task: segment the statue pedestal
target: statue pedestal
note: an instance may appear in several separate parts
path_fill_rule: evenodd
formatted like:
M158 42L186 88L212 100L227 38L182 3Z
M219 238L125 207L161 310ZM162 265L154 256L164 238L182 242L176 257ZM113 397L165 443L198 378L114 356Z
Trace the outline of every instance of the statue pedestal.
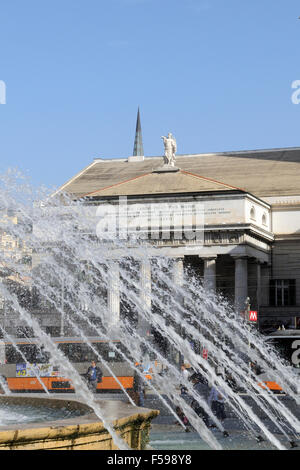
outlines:
M181 169L179 168L171 165L165 164L164 165L153 170L153 173L160 173L173 172L177 172Z

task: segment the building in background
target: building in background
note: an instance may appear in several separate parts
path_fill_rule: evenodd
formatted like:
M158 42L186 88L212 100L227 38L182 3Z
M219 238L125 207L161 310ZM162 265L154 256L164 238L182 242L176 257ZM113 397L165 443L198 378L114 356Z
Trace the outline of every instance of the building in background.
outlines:
M56 194L67 194L74 200L82 200L85 205L93 207L96 213L97 207L118 207L126 201L127 210L137 207L142 208L143 216L142 230L157 253L169 259L170 274L175 284L181 285L192 273L203 281L204 287L225 296L239 313L243 313L247 308L258 312L259 328L266 332L279 328L300 328L300 148L293 148L227 152L204 154L180 154L170 166L163 156L144 157L140 113L138 109L132 156L121 158L96 158L84 169L59 188ZM15 225L23 222L17 214L6 214L8 231L3 223L0 238L3 259L8 259L0 269L1 282L12 284L22 305L30 310L45 331L54 336L71 334L67 329L64 313L68 307L65 297L66 287L60 279L54 279L52 287L58 298L56 310L52 302L43 296L43 292L35 288L35 277L40 278L39 268L40 258L47 250L47 243L39 252L31 253L24 242L28 230L14 230ZM99 287L97 294L107 306L112 323L117 324L128 307L120 289L121 277L118 260L114 260L110 267L107 282ZM154 286L153 267L156 261L154 255L140 262L138 280L144 304L151 309L151 290ZM22 328L9 314L9 306L0 298L0 313L2 324L14 333L17 327ZM176 211L179 207L182 212L192 213L191 225L186 232L179 226ZM147 333L148 325L140 319L137 324L143 334ZM85 310L84 304L77 307ZM24 239L17 234L24 233ZM88 275L88 267L83 274Z
M3 287L17 296L20 304L24 308L31 308L32 292L32 251L27 242L31 232L31 227L24 220L21 214L14 210L2 209L1 214L0 245L1 252L0 273L0 281ZM19 336L28 333L29 328L24 325L20 325L19 315L13 314L10 303L0 292L0 337L3 335L2 326L4 330L9 329L12 333L13 331Z
M300 148L260 150L203 154L184 154L176 156L176 168L171 171L161 171L163 161L161 156L145 157L139 152L130 157L105 159L97 158L86 168L59 189L76 199L85 198L87 204L117 204L120 197L127 198L127 205L139 203L147 207L152 204L164 203L185 205L197 201L203 208L204 240L177 240L174 236L154 242L166 256L170 257L181 276L190 269L200 277L209 288L221 293L229 299L238 311L244 311L248 297L251 309L259 311L259 323L261 330L273 329L283 325L287 328L300 327ZM111 300L112 315L118 317L120 312L119 294L114 286L115 303ZM140 267L142 275L151 279L151 268ZM141 136L139 115L136 132ZM108 299L111 298L108 288Z

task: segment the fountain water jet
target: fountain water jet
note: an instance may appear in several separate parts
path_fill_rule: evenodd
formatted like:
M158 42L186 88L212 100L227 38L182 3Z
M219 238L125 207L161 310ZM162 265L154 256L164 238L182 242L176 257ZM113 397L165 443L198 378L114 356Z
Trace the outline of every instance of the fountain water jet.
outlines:
M159 250L149 246L142 240L131 240L127 243L119 240L99 240L96 235L96 207L86 207L85 202L73 201L65 195L61 200L42 197L44 202L36 204L37 199L30 186L26 185L25 202L19 196L23 194L19 184L15 190L10 180L0 192L0 202L6 209L12 209L22 215L25 225L14 224L8 217L2 221L6 231L13 238L24 241L29 251L39 258L30 273L35 291L59 313L78 336L82 338L100 360L109 367L106 361L93 348L84 330L84 323L98 335L112 341L116 334L126 349L126 355L113 342L109 343L137 373L142 374L134 365L146 352L156 356L167 369L165 377L156 376L157 390L151 383L151 388L166 403L164 395L175 405L180 406L199 435L213 448L220 449L221 445L212 433L179 394L177 388L182 378L168 351L164 353L150 339L139 334L129 319L112 329L109 311L98 290L108 284L111 259L123 259L120 265L121 291L126 300L129 312L150 325L167 339L169 349L184 356L196 371L200 370L210 383L214 382L228 394L228 404L254 435L257 426L269 441L279 449L284 447L241 396L221 377L216 375L216 366L221 363L228 369L237 383L241 383L245 391L262 411L268 405L269 417L285 437L299 433L299 421L273 394L257 385L256 378L249 374L248 363L250 357L265 369L271 365L275 376L282 382L292 398L299 403L299 399L292 386L297 376L280 361L275 351L268 347L257 332L247 330L247 326L235 313L229 304L208 292L196 281L176 286L176 293L173 282L168 273L170 260L159 256ZM58 349L30 312L30 305L23 307L13 288L4 283L1 287L2 296L17 319L32 328L38 341L49 353L53 364L59 361L64 375L72 380L78 394L94 411L111 433L119 448L127 448L101 413L101 408L74 367ZM145 294L151 295L152 309L145 305L137 285L140 261L156 255L157 263L153 267L153 277L157 280L151 291ZM1 265L20 278L28 277L28 269L13 258L1 254ZM189 383L186 383L189 392L209 414L221 431L225 429L212 413L206 402L197 396ZM208 361L195 352L187 336L195 342L209 348L210 360ZM81 278L82 270L89 267L88 279ZM284 426L277 422L278 413L285 420ZM63 286L64 299L62 306L60 286ZM100 324L93 324L91 316L99 320ZM111 368L111 375L118 380ZM28 231L28 227L33 227L33 231ZM249 340L253 347L249 349Z

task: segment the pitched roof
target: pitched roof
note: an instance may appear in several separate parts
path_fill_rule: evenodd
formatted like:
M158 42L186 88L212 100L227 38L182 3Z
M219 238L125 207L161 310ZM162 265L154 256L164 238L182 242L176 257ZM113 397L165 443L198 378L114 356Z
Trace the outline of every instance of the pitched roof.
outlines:
M160 194L191 193L211 191L215 191L234 190L239 189L214 180L197 175L180 169L178 172L155 173L153 172L141 175L128 180L111 185L88 194L86 196L94 197L99 196L119 196Z
M259 197L276 196L291 196L300 195L300 148L292 148L288 149L278 149L220 153L212 154L180 155L176 156L176 165L182 170L174 174L151 173L162 165L162 157L145 157L144 161L130 162L126 159L96 159L86 168L61 187L59 191L67 192L77 197L81 197L91 193L97 192L108 195L119 195L121 191L126 191L132 195L135 190L146 194L146 188L152 189L152 193L158 193L164 189L164 192L181 192L184 187L184 192L203 191L210 190L218 190L220 184L227 185L233 188L240 188Z

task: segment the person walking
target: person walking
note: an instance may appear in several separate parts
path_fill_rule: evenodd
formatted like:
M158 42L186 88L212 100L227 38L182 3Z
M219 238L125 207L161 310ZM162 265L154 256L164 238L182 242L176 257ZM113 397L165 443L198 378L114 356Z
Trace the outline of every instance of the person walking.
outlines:
M190 374L185 364L184 364L181 366L182 382L180 385L180 394L182 395L186 393L187 393L187 389L186 385L189 379Z
M97 389L97 384L102 382L102 380L103 374L101 368L97 366L95 361L92 361L90 366L87 371L86 375L89 389L94 393L96 393Z
M208 402L209 394L209 385L207 379L199 373L196 373L191 376L191 381L193 385L194 390L199 397L206 402ZM193 400L191 405L193 409L203 420L206 426L210 427L209 417L207 413L204 409L202 405L197 400Z
M226 417L225 410L225 401L224 394L214 386L213 386L210 393L209 399L210 405L211 403L211 408L216 417L222 422L224 421Z
M223 423L226 418L225 407L226 395L224 391L216 385L213 385L210 392L209 397L209 403L214 414L221 423ZM225 430L223 433L224 437L228 437L228 432ZM217 376L222 376L222 373L219 371L217 371Z
M145 395L145 389L144 382L142 374L143 374L143 368L141 364L139 363L135 363L136 370L134 372L133 387L133 391L134 395L133 399L137 406L139 406L143 407L145 403L144 401Z

